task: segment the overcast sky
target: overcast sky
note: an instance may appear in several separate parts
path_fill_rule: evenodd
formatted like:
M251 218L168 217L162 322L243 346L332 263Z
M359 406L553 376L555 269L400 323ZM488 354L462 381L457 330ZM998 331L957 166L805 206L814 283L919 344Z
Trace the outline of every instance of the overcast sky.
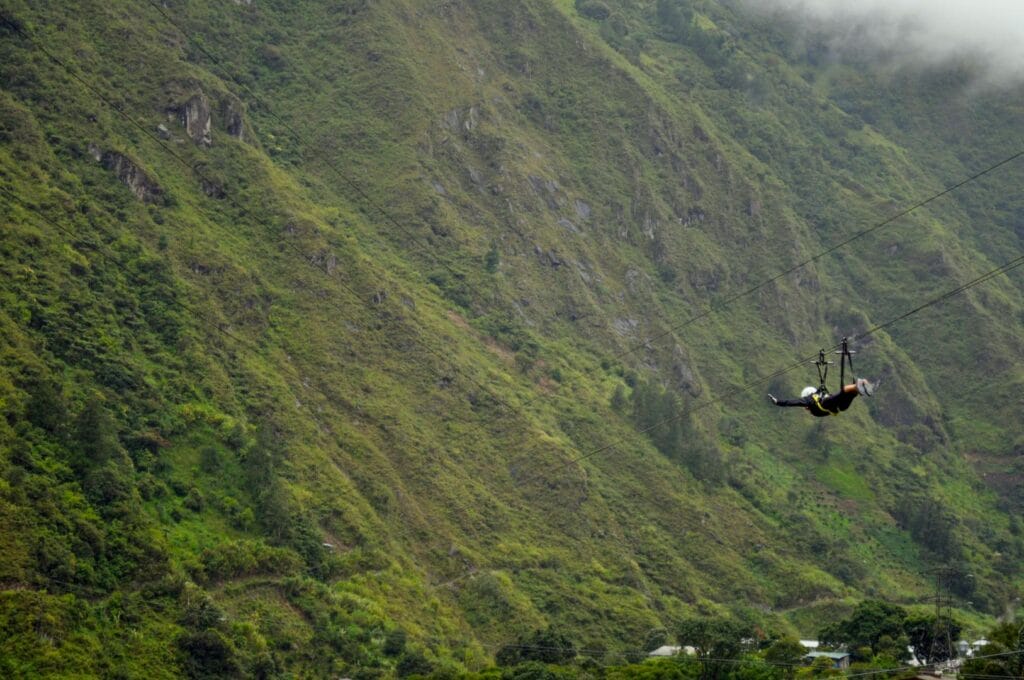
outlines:
M894 56L905 62L930 65L969 55L983 60L986 79L1003 83L1024 81L1024 0L742 0L753 8L783 9L810 28L826 30L831 37L830 44L840 55L845 51L868 49Z

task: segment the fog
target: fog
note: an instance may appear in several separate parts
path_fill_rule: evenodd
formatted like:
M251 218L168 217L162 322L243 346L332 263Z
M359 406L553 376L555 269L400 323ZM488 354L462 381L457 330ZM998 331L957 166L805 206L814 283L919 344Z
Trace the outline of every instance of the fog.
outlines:
M916 68L948 65L952 62L966 60L974 64L982 81L989 84L1016 85L1024 81L1024 0L741 0L744 4L759 11L781 12L810 32L823 36L834 58L870 58L889 64Z

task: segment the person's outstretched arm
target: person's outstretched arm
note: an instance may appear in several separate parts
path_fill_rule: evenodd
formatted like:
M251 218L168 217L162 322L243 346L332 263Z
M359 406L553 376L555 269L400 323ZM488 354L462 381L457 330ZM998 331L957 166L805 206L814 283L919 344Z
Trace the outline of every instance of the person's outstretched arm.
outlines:
M774 397L773 395L769 394L768 397L776 406L785 407L807 407L807 400L803 398L790 400L781 400Z

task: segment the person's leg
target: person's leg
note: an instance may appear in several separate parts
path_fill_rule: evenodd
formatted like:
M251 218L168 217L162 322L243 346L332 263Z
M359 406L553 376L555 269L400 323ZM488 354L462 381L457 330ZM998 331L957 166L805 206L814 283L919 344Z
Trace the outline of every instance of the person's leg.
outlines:
M841 392L830 395L821 401L822 406L829 411L844 411L848 409L859 393L856 384L844 385Z

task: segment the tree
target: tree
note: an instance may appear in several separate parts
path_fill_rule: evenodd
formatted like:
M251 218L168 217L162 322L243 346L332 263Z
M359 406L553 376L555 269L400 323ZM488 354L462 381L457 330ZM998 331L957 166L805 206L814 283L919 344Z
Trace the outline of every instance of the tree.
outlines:
M814 661L806 670L806 674L813 678L819 678L840 675L839 671L835 668L831 659L827 657L817 657Z
M571 639L556 629L550 627L546 629L538 629L528 635L519 637L516 641L501 648L496 655L496 663L501 666L512 666L527 661L538 661L551 664L565 664L576 658L577 651Z
M74 430L74 450L70 461L73 468L79 473L106 462L120 452L120 445L117 435L116 425L98 397L93 397L87 401L83 410L76 420Z
M183 667L190 678L214 678L239 677L240 669L236 656L236 651L232 643L219 632L213 629L196 632L184 633L178 637L177 644L182 656Z
M795 638L784 637L777 640L763 652L763 656L766 662L781 667L786 678L793 678L797 667L807 653L807 649Z
M581 16L598 21L603 21L607 19L611 16L611 12L605 3L595 0L576 0L575 5L576 9Z
M488 273L495 273L498 269L500 262L500 253L496 244L493 244L486 254L484 260L485 268Z
M666 37L673 40L685 40L689 33L689 29L693 16L692 10L683 6L682 0L657 0L656 13L660 26Z
M405 650L407 639L407 635L403 629L395 629L387 633L382 649L383 654L390 656L396 656L400 654Z
M701 680L718 680L725 677L728 671L728 661L739 658L742 651L742 640L751 634L749 627L733 620L709 617L693 617L682 620L676 628L677 639L680 644L692 646L701 665Z
M433 665L421 652L414 650L410 650L405 652L396 665L396 672L399 677L407 677L413 675L425 675L430 674L433 670Z
M962 628L959 623L947 617L941 617L937 619L935 615L923 614L911 614L905 621L904 628L915 657L926 664L944 661L956 656L956 648L950 649L949 641L958 639ZM939 638L936 645L936 631L939 631Z
M625 413L628 403L623 386L619 383L616 387L611 398L610 403L611 408L618 413Z
M977 656L986 658L977 658L969 660L964 664L962 672L965 677L973 675L1014 678L1024 678L1024 619L1000 624L991 630L987 636L989 643L980 650Z
M905 650L908 643L903 627L907 614L903 608L876 600L867 600L859 604L849 618L827 626L819 634L819 639L823 645L831 647L845 647L851 650L854 660L863 661L868 660L866 653L877 654L883 651L894 653L897 661L903 660L906 656Z

